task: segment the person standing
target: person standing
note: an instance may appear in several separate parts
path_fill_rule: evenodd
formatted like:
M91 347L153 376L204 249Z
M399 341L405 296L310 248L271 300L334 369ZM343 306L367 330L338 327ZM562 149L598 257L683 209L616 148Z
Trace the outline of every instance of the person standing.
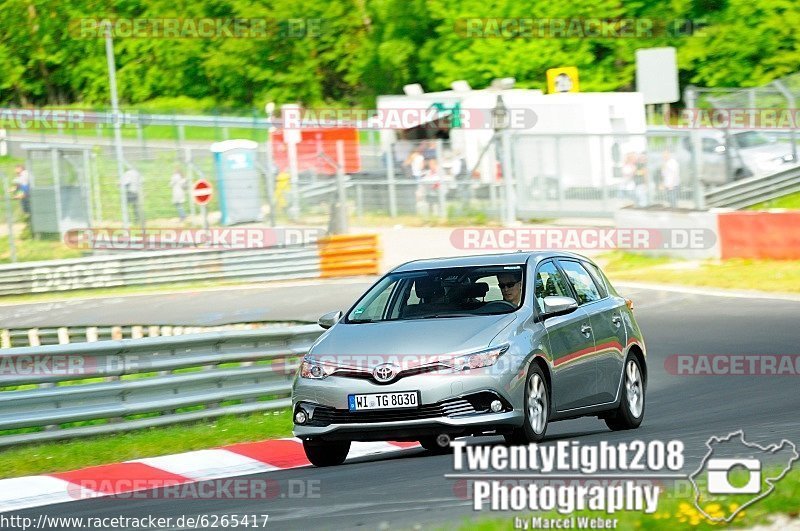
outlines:
M184 205L186 198L186 188L187 180L183 175L179 166L176 166L174 171L170 179L170 185L172 198L172 203L176 208L179 217L181 222L185 221L186 215Z
M18 163L15 168L15 177L13 181L13 195L15 199L19 199L23 211L26 217L30 215L30 178L28 173L24 166Z
M141 186L141 175L135 168L131 167L127 171L123 173L122 179L122 183L124 187L127 199L128 208L133 207L134 223L139 225L140 219L140 203L139 205Z
M663 160L661 168L661 183L665 191L666 197L669 204L670 208L676 208L679 194L680 182L680 170L678 162L668 149L663 152Z
M637 207L642 208L647 207L649 203L649 183L647 163L647 155L644 153L640 153L637 157L634 177L635 189L635 202Z

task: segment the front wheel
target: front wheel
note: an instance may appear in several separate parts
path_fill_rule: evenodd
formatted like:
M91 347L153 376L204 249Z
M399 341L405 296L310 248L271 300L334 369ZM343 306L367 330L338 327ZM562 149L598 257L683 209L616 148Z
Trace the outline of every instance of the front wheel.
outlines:
M308 460L314 465L318 467L323 467L340 465L345 461L351 445L350 441L323 442L311 439L303 441L303 447Z
M546 379L540 366L533 364L529 370L525 391L525 417L523 427L517 428L509 435L505 435L506 443L511 444L526 444L543 440L547 428L549 417L549 392Z
M422 437L419 441L420 445L427 450L435 454L444 454L450 452L450 444L451 438L446 434L441 434L437 436Z
M642 423L645 407L645 386L641 368L639 362L635 356L629 355L626 360L623 381L622 395L619 406L612 416L605 419L607 426L612 430L617 431L637 428Z

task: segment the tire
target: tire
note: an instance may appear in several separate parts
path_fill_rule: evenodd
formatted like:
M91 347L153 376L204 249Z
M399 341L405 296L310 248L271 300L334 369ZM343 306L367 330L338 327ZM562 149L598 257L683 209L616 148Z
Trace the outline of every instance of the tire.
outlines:
M435 454L443 454L450 453L451 449L449 445L451 438L443 434L442 435L436 436L424 437L419 440L420 445L427 450ZM441 437L446 437L446 444L443 446L439 441ZM445 442L443 438L441 442Z
M607 426L614 431L634 429L639 427L644 417L645 409L645 392L646 388L640 364L637 358L632 355L628 355L625 362L620 400L620 404L613 414L605 419Z
M505 436L506 442L510 444L526 444L543 441L549 421L549 401L550 391L544 373L538 365L534 364L529 369L525 387L525 416L523 426L514 430L511 434Z
M303 441L303 447L308 460L314 465L318 467L323 467L341 465L345 461L351 445L350 441L323 442L311 439Z

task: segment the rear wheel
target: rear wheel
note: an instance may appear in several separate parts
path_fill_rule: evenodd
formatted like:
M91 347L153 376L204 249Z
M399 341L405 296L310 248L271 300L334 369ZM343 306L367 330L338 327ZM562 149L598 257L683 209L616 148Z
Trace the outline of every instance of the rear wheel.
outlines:
M509 435L505 436L507 444L525 444L542 441L546 432L549 418L549 392L547 381L541 368L534 364L529 370L525 391L525 417L524 424L521 428L517 428Z
M349 451L351 445L350 441L345 441L327 442L310 439L303 441L303 447L308 460L314 465L318 467L334 466L342 464L345 460Z
M605 419L607 426L612 430L617 431L637 428L643 420L645 405L645 386L641 368L638 360L634 355L629 355L626 360L623 381L622 395L619 406L612 416Z

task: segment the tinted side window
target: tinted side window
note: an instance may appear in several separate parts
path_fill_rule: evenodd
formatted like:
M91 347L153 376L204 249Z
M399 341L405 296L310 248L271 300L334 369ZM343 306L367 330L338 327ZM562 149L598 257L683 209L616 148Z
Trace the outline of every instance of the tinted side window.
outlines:
M553 262L547 262L539 267L536 274L535 283L535 295L537 306L540 312L544 312L544 304L543 299L547 296L560 296L573 297L562 274L557 268Z
M559 260L559 263L564 270L577 295L579 304L581 305L599 300L601 299L600 293L591 276L580 263L571 261L563 261Z

